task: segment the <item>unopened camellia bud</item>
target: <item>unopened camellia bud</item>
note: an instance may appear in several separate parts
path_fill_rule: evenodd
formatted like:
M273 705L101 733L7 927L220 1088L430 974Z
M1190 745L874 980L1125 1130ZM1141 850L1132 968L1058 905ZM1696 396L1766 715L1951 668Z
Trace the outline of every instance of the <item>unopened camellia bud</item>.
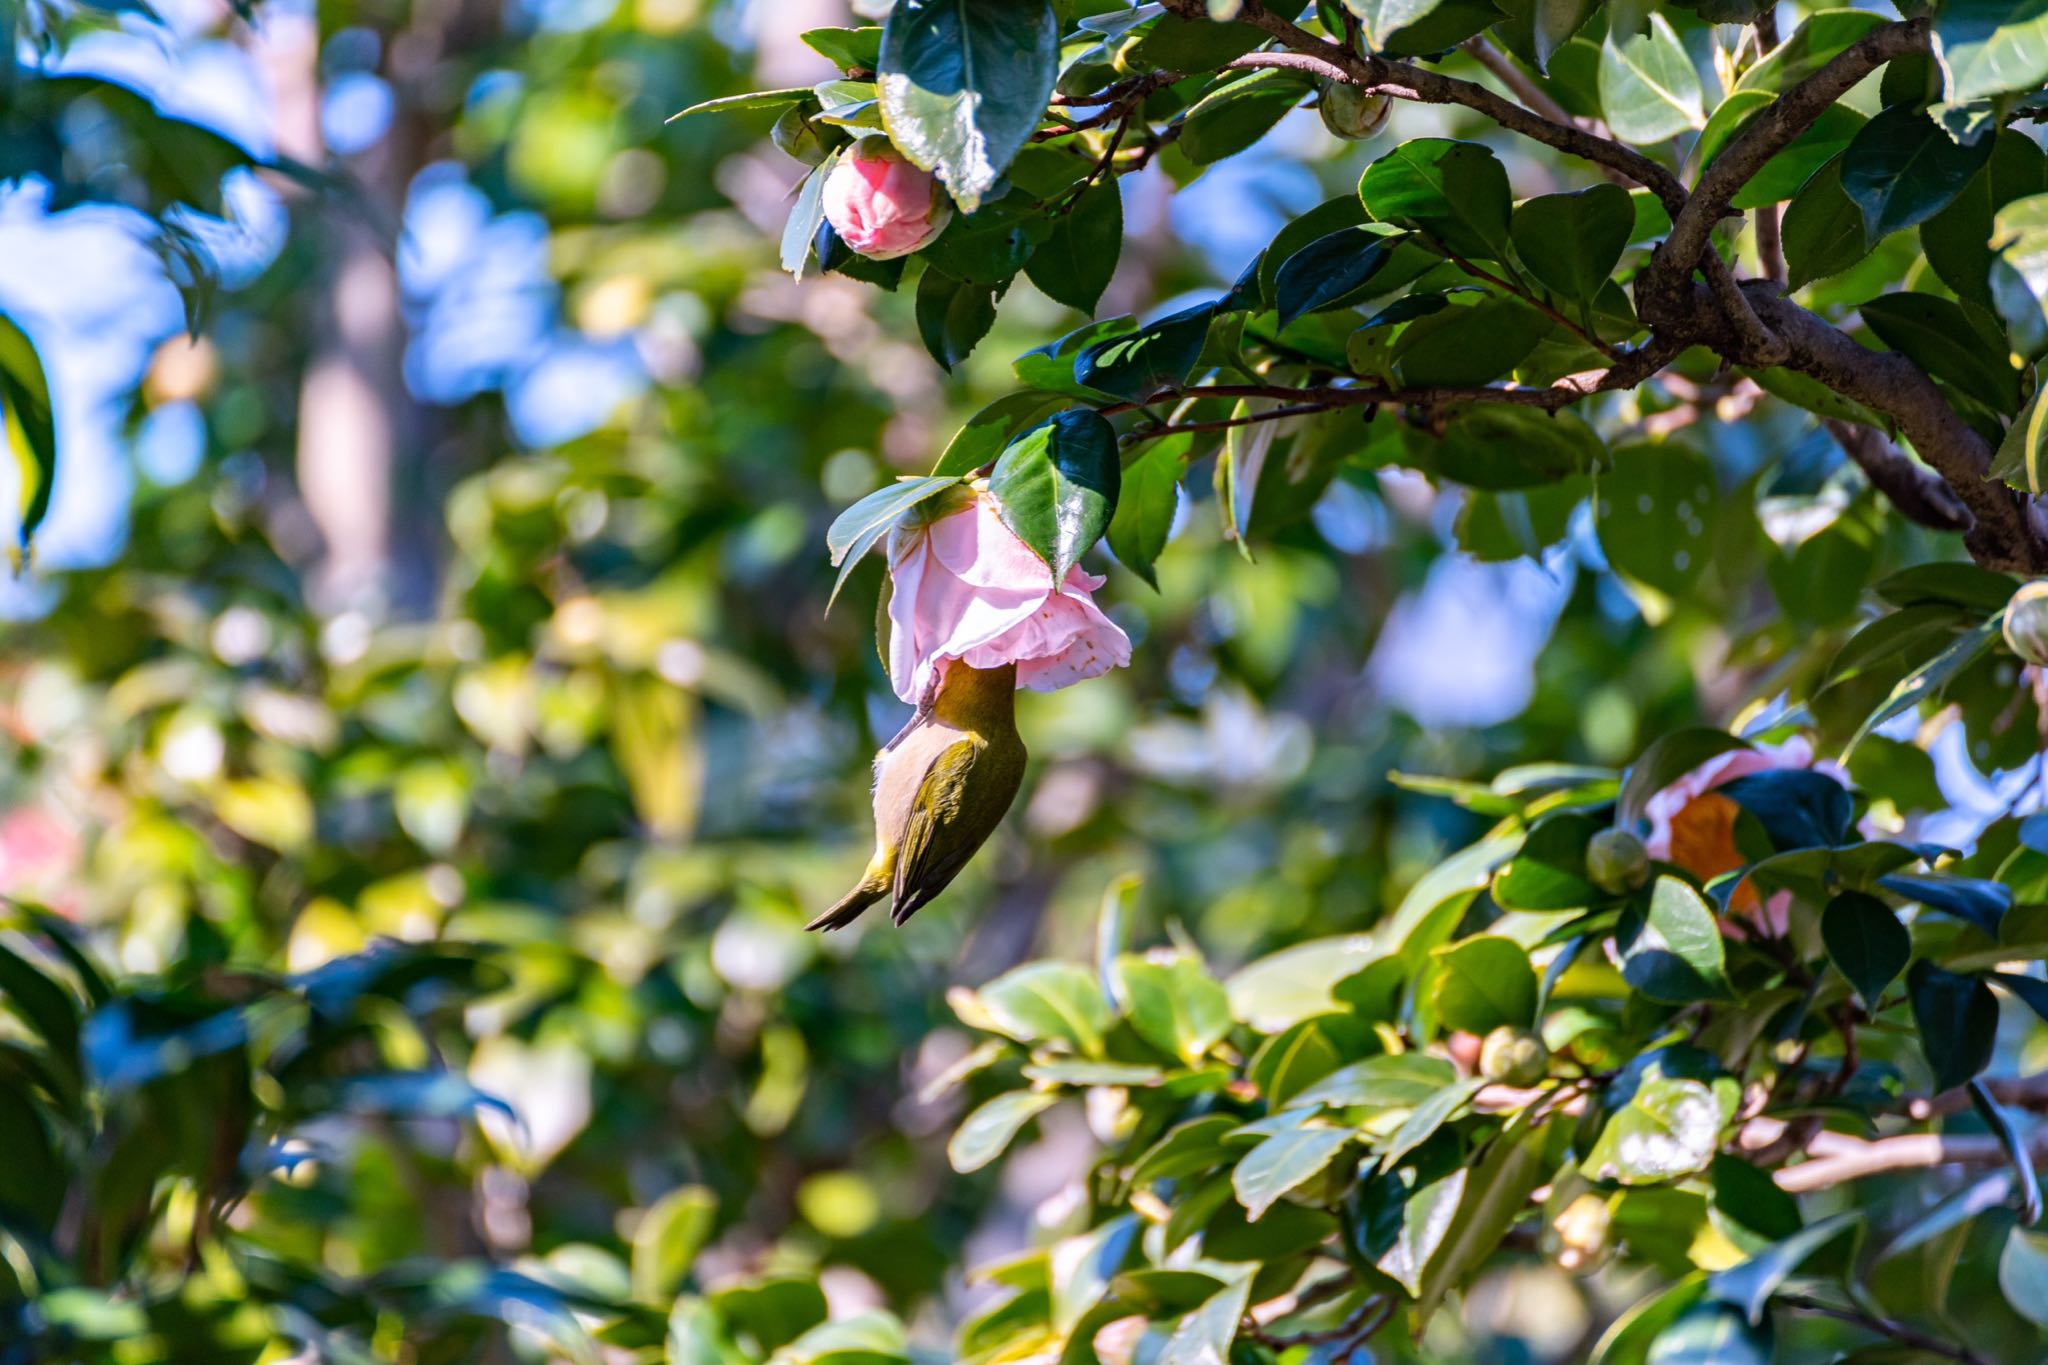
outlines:
M1492 1082L1517 1087L1529 1087L1539 1084L1548 1074L1550 1054L1540 1037L1530 1031L1503 1025L1492 1030L1482 1044L1479 1063L1480 1075Z
M825 217L850 250L875 261L907 256L934 242L944 230L952 215L951 203L934 177L912 165L883 135L865 136L847 150L827 177L822 194Z
M1335 81L1327 81L1322 84L1318 109L1325 127L1333 136L1346 140L1362 140L1372 137L1385 125L1391 110L1391 99L1387 96L1370 94L1353 85Z
M1612 1214L1607 1199L1587 1192L1572 1200L1553 1222L1547 1241L1554 1246L1557 1263L1566 1271L1576 1273L1597 1268L1609 1248Z
M2014 593L2005 610L2003 632L2006 643L2024 662L2048 668L2048 578L2025 583Z
M1612 828L1596 833L1588 843L1585 857L1588 877L1601 890L1614 895L1623 895L1639 888L1646 882L1649 872L1649 858L1645 844L1638 836L1627 830Z

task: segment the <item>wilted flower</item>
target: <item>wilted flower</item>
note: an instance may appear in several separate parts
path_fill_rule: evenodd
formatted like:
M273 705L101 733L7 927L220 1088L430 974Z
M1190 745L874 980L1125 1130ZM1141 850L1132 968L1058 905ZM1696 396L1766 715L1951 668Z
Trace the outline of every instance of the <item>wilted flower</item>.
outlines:
M1729 751L1706 761L1654 795L1644 809L1652 827L1644 843L1651 858L1674 864L1704 882L1742 867L1747 861L1735 842L1734 831L1740 808L1734 800L1715 790L1744 777L1775 770L1813 769L1846 784L1845 773L1832 761L1816 762L1811 742L1803 736L1795 736L1782 743ZM1770 934L1786 932L1791 896L1781 892L1763 906L1755 890L1747 884L1738 889L1728 906L1732 914L1757 920Z
M889 605L891 677L899 697L915 704L926 695L944 661L957 659L978 670L1016 663L1018 687L1050 692L1129 663L1130 639L1095 606L1091 595L1106 581L1074 567L1056 588L1049 566L1003 523L997 503L983 492L963 490L965 497L926 504L937 516L914 515L890 534L888 557L894 586Z
M870 136L856 143L829 173L822 192L825 217L849 249L872 260L885 260L909 255L936 240L951 219L951 205L934 177L910 164L883 136Z

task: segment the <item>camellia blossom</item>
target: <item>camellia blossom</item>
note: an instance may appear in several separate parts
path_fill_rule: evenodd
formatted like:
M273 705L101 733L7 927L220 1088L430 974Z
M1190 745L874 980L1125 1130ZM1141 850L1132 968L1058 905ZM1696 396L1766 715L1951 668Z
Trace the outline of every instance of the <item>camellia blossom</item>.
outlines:
M827 176L823 190L823 211L835 231L851 250L871 260L886 260L908 255L932 243L946 227L952 212L950 203L934 176L910 164L884 137L865 137L852 147Z
M1107 581L1074 567L1056 588L1049 566L1003 522L995 499L973 490L964 506L947 500L936 517L910 516L890 534L888 557L894 587L889 605L891 678L899 697L915 704L925 697L947 661L958 659L980 670L1016 663L1019 687L1050 692L1128 664L1131 650L1129 637L1098 609L1091 595Z
M1756 773L1788 769L1812 769L1847 785L1845 772L1833 761L1816 762L1811 742L1803 736L1793 736L1781 744L1729 751L1706 761L1651 797L1644 810L1652 826L1644 845L1653 859L1674 864L1704 882L1742 867L1747 861L1737 847L1734 832L1740 806L1715 789ZM1791 895L1781 892L1762 905L1754 888L1744 883L1730 900L1730 913L1756 920L1769 934L1783 935L1789 922Z

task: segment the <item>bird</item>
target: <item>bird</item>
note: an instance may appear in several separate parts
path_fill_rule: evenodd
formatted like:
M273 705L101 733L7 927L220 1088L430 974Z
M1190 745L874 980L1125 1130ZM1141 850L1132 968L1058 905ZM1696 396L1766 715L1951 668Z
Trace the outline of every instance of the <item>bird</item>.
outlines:
M1028 754L1015 720L1016 664L981 670L950 660L927 703L876 757L873 805L877 847L861 879L846 896L806 925L808 931L845 928L876 902L890 898L893 922L899 925L941 893L998 827L1020 788Z

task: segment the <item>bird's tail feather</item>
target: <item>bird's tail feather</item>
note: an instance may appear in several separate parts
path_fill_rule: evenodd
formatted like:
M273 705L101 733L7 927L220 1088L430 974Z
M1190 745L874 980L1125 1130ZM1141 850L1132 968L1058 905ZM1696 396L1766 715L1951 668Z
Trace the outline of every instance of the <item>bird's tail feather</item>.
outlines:
M846 927L862 914L865 910L888 895L891 888L889 881L866 878L838 902L805 925L807 931L831 931Z

